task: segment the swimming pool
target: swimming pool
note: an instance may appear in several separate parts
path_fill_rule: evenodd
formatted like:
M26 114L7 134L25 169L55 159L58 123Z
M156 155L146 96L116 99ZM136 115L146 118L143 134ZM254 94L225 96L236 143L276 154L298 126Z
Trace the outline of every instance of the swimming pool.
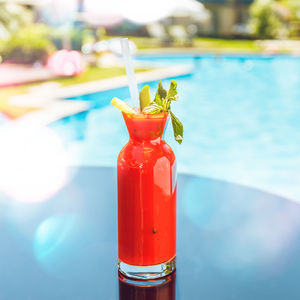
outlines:
M192 74L177 78L179 94L179 101L172 106L184 125L184 143L178 146L173 140L171 126L167 130L166 139L173 148L177 157L179 171L197 174L203 176L234 182L262 189L300 201L300 58L285 56L262 57L258 56L247 56L179 55L169 56L143 56L136 58L140 64L148 63L160 65L177 64L188 64L194 66ZM117 154L128 138L125 126L120 113L108 103L114 95L122 99L128 99L129 93L127 87L114 90L76 97L77 99L89 101L91 107L90 111L63 119L51 125L63 139L73 164L112 166L116 164ZM153 93L158 82L151 82L150 86Z

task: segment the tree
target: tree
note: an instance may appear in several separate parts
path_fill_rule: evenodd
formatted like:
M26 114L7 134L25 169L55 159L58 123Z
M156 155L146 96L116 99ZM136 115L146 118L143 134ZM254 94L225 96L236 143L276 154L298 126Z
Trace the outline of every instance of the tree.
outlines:
M33 23L34 15L32 11L20 5L14 4L0 3L0 60L10 60L14 62L31 63L38 61L42 63L46 61L48 54L54 50L53 44L49 38L51 34L51 28L43 24Z
M299 21L300 17L300 4L299 0L255 0L250 8L250 19L249 26L252 34L260 38L285 38L289 37L293 34L295 22Z
M250 27L251 33L260 38L273 38L278 36L279 32L283 25L282 22L278 16L275 9L275 0L255 0L250 8Z
M10 35L16 32L21 28L33 22L33 15L32 11L22 6L16 4L8 3L0 3L0 39L7 39L11 36Z

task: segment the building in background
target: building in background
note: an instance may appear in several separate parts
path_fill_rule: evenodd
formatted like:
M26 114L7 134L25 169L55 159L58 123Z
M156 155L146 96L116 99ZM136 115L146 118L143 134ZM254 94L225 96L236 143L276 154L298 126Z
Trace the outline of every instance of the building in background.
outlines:
M201 0L200 2L204 4L206 8L210 11L211 15L210 22L200 29L200 34L216 36L243 36L248 35L247 25L249 18L249 8L254 0Z

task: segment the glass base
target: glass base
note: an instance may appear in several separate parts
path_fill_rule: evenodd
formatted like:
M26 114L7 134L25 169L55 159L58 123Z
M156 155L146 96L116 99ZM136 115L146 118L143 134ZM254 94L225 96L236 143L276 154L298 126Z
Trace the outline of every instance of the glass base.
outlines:
M166 276L170 274L175 270L176 264L176 257L174 257L174 258L166 262L157 265L145 266L136 266L127 264L121 261L118 262L118 267L120 272L129 278L132 278L142 280L156 279L159 278Z

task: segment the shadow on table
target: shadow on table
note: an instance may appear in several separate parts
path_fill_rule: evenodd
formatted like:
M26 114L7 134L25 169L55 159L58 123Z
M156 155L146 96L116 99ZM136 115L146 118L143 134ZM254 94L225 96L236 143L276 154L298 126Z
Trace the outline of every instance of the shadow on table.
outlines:
M155 280L144 281L134 280L128 278L119 273L119 300L175 300L176 273L173 273L170 275L161 279Z

